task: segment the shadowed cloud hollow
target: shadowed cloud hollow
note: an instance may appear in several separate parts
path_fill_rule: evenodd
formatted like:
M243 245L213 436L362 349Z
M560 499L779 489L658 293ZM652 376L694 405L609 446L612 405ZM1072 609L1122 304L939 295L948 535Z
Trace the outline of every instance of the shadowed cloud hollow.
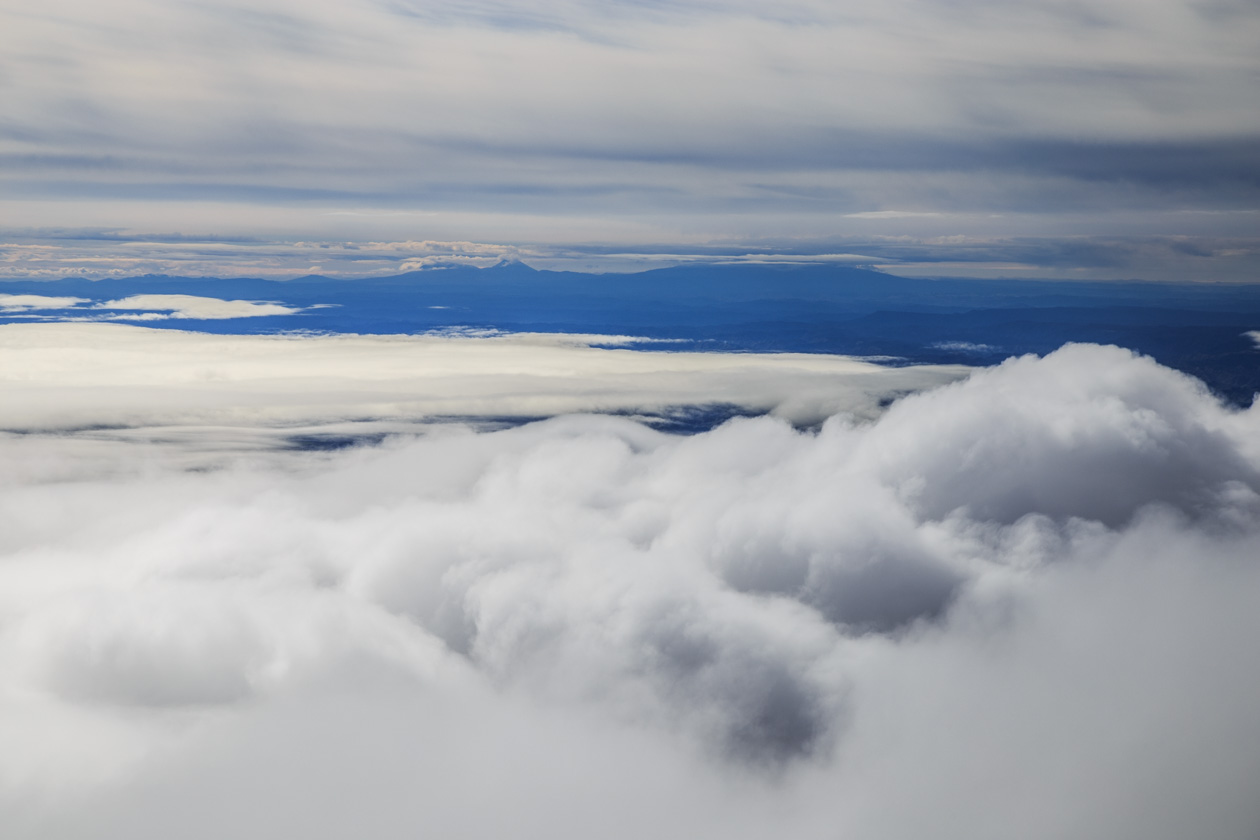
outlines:
M1119 348L1075 345L1044 358L1024 357L903 399L872 420L844 413L805 433L774 417L741 418L689 438L665 434L623 417L575 415L489 432L450 423L333 453L233 448L230 436L208 470L185 471L172 446L100 432L0 437L12 478L0 492L0 819L13 837L336 837L353 824L379 837L520 835L589 836L992 838L1251 836L1260 826L1252 783L1260 771L1256 594L1260 591L1260 413L1223 408L1198 382Z

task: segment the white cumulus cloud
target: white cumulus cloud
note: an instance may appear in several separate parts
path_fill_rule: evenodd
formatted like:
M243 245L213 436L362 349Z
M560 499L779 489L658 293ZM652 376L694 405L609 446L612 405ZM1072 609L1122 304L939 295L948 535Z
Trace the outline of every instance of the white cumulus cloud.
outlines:
M1254 640L1260 632L1260 410L1229 410L1193 380L1119 349L1074 345L1043 359L1021 358L897 401L877 418L839 414L811 432L772 417L738 419L694 437L666 435L624 417L571 415L493 432L447 423L336 452L240 452L208 469L187 470L159 444L90 432L0 436L11 479L0 488L0 822L14 838L337 837L352 829L376 837L467 836L1007 838L1253 836L1260 827L1253 786L1260 769L1260 658ZM53 376L48 393L80 386ZM489 345L440 345L453 355Z

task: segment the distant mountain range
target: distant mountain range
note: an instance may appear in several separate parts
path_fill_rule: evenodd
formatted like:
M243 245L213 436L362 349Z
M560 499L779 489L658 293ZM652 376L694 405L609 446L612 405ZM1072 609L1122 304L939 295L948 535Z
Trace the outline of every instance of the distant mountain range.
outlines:
M992 364L1012 355L1049 352L1069 341L1126 346L1197 377L1234 404L1248 405L1260 387L1260 352L1248 332L1260 329L1260 285L1184 284L904 278L862 268L825 265L688 265L630 274L590 274L536 270L520 262L504 262L489 268L451 266L384 277L337 279L314 275L288 280L151 276L0 281L0 322L80 317L140 320L150 326L227 333L264 333L290 330L368 333L412 333L456 327L499 330L597 333L677 340L668 347L721 351L795 351L895 357L888 362ZM132 310L101 305L139 295L183 295L232 300L273 301L298 310L295 314L207 318L163 316L150 300L143 316ZM4 307L4 294L78 298L86 302L60 308Z

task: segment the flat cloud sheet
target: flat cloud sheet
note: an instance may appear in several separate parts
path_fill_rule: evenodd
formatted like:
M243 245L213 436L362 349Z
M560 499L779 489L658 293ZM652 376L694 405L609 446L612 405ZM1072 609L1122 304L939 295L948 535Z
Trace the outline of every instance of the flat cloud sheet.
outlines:
M886 367L847 357L804 354L718 354L616 349L639 341L629 337L540 334L381 336L233 336L157 330L110 324L49 323L0 325L0 428L33 430L107 425L321 423L356 419L423 420L437 417L498 418L536 417L586 411L656 412L683 405L728 404L809 424L842 410L872 417L888 397L959 379L969 370L961 366Z
M580 338L240 339L91 325L5 327L4 419L7 480L0 491L0 824L12 838L535 837L1219 838L1256 836L1260 819L1253 781L1260 776L1260 612L1260 409L1228 410L1194 380L1121 349L1080 345L978 371L869 370L854 360L708 356L601 349ZM397 418L431 418L375 445L328 451L229 446L208 462L197 439L222 427L152 442L150 432L79 430L94 413L109 424L339 422L403 382ZM692 437L666 434L623 416L567 415L499 430L431 419L453 413L651 408L742 393L749 385L766 417L740 418ZM465 394L445 392L447 372L481 369ZM806 431L787 423L827 408L836 415ZM178 395L203 370L206 403ZM123 358L140 359L145 370L126 381ZM380 381L357 379L370 357Z

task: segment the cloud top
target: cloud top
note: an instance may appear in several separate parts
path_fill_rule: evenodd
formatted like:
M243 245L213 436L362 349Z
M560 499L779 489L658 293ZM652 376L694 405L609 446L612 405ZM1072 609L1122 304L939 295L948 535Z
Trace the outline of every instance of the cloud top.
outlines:
M175 294L140 294L96 304L94 308L141 312L145 314L118 316L125 319L190 319L213 320L295 314L300 309L275 303L240 300L225 300L211 297Z
M39 313L45 310L71 310L70 314L57 317L66 320L155 320L178 319L217 320L296 314L302 309L277 303L240 300L226 300L213 297L176 294L138 294L119 299L93 303L87 298L30 294L0 294L0 312L11 314ZM86 309L108 310L122 314L96 316L76 313Z
M29 294L0 294L0 311L8 313L19 313L34 310L57 309L66 309L73 308L88 301L82 298L65 296L52 296Z
M1250 782L1260 770L1255 594L1260 588L1260 410L1228 410L1192 380L1124 350L1074 345L1042 359L1027 357L900 400L874 420L842 415L804 433L773 417L743 418L689 438L660 433L624 417L566 416L495 432L448 424L343 451L243 454L191 472L168 445L92 432L0 437L13 480L0 489L0 813L20 838L199 836L327 835L327 825L372 824L380 837L518 831L562 836L672 834L713 837L868 835L884 837L1249 836L1260 826Z
M213 335L110 324L45 323L0 325L0 342L7 363L0 370L0 390L6 397L0 412L0 428L35 429L80 427L104 423L125 425L310 423L352 419L421 420L438 417L527 418L582 411L659 412L672 406L722 404L781 415L801 424L817 423L840 410L872 417L882 399L960 378L968 369L954 365L889 368L846 357L803 354L709 354L593 347L630 340L624 337L537 334L390 336L241 336ZM189 305L162 300L160 306Z

